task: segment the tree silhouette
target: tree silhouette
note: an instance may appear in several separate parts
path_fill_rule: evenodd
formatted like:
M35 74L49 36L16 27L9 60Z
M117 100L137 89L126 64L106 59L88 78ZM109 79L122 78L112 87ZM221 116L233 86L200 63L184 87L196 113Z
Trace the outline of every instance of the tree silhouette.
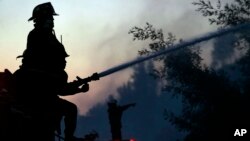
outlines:
M249 128L249 110L246 108L249 107L249 70L250 63L249 58L250 54L248 42L249 40L249 34L246 32L235 35L238 39L234 43L234 47L240 49L244 48L247 52L240 59L236 60L234 64L229 64L239 67L240 74L244 76L243 79L232 80L231 77L224 68L230 69L231 67L225 66L221 66L218 70L202 64L201 51L199 46L194 46L174 52L174 53L159 57L155 59L156 64L158 64L152 72L153 76L160 79L164 82L162 89L165 91L170 91L174 95L180 95L183 99L182 103L183 107L181 115L176 115L166 110L165 114L165 118L175 125L182 131L186 131L188 133L184 140L190 141L201 140L214 140L232 138L236 128ZM210 16L209 20L211 24L215 23L222 28L242 23L249 21L249 0L235 0L235 3L231 4L226 4L222 9L222 5L219 0L215 9L210 1L199 0L199 2L192 3L200 7L196 10L201 12L205 16ZM176 43L176 37L170 32L165 39L162 30L156 30L148 22L144 28L136 27L132 28L129 33L133 35L134 40L151 40L152 42L147 49L140 50L138 55L147 55L169 47L175 43Z

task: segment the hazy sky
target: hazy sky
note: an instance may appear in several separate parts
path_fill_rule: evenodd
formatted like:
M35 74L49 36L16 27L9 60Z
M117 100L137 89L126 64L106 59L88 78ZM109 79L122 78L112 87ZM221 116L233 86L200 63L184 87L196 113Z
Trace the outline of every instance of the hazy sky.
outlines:
M138 50L146 46L143 42L132 41L132 36L127 33L134 26L144 27L146 22L153 24L156 28L163 28L164 33L173 32L179 38L185 39L195 37L210 31L216 28L209 25L206 18L202 17L201 14L195 11L195 7L191 3L195 0L71 0L50 0L55 10L60 15L54 17L55 21L55 29L57 38L60 39L61 34L63 38L63 43L70 57L66 59L68 63L66 70L70 76L69 81L72 81L77 76L86 77L95 72L101 72L111 67L135 58ZM33 23L27 21L32 15L33 8L37 5L49 1L39 0L27 0L23 1L17 0L0 0L0 26L1 30L0 35L0 72L7 68L13 72L17 69L21 63L21 59L16 59L16 56L21 55L26 47L27 36L29 32L33 27ZM130 69L102 78L99 81L90 83L90 91L84 94L79 94L66 98L72 101L78 105L81 114L85 114L89 109L98 103L104 102L110 94L117 95L116 88L127 82L133 72L131 68Z

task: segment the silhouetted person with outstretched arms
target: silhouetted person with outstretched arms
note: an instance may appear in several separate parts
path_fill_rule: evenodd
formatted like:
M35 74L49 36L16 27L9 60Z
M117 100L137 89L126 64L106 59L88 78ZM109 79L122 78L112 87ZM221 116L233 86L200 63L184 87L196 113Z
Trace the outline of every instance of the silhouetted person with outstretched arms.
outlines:
M36 6L33 11L33 15L28 21L34 21L34 29L29 33L27 41L27 47L23 54L17 58L22 58L22 64L18 70L14 74L15 78L16 90L15 94L17 98L18 104L22 105L23 109L33 116L37 125L38 139L46 141L53 141L54 132L60 123L60 119L64 116L65 128L65 141L75 141L80 139L73 136L76 127L77 115L77 109L76 105L66 100L59 98L58 94L62 96L77 94L75 93L86 92L90 89L87 83L79 85L78 80L68 83L68 74L64 71L66 64L66 57L70 56L66 52L64 46L57 40L54 29L54 16L59 15L55 13L53 6L48 2ZM33 134L37 133L32 132ZM45 138L38 138L43 137Z
M122 139L121 131L122 125L121 121L123 112L129 108L129 107L133 107L137 104L135 103L128 104L126 105L121 105L123 106L118 105L116 100L111 100L113 101L108 102L108 113L111 130L112 136L112 141L121 141Z

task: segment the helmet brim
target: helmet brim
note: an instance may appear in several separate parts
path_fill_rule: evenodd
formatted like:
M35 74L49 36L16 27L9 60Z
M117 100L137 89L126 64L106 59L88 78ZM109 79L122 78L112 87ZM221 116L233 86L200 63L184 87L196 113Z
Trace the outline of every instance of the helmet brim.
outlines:
M27 20L29 21L34 20L36 17L32 17ZM55 13L54 12L53 16L59 16L59 14Z

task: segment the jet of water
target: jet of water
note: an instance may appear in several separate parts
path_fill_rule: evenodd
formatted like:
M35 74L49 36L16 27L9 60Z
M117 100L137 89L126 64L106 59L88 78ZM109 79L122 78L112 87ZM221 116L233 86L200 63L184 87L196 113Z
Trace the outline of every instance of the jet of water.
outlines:
M106 70L98 74L100 78L122 70L134 65L150 59L154 58L158 56L176 51L183 48L189 47L198 43L209 40L213 38L214 38L225 35L226 34L242 31L240 30L246 30L250 28L250 23L245 23L239 25L227 28L216 30L218 31L211 32L199 37L192 39L188 41L184 41L180 43L167 48L163 50L150 55L145 57L141 57L123 64L122 64Z

